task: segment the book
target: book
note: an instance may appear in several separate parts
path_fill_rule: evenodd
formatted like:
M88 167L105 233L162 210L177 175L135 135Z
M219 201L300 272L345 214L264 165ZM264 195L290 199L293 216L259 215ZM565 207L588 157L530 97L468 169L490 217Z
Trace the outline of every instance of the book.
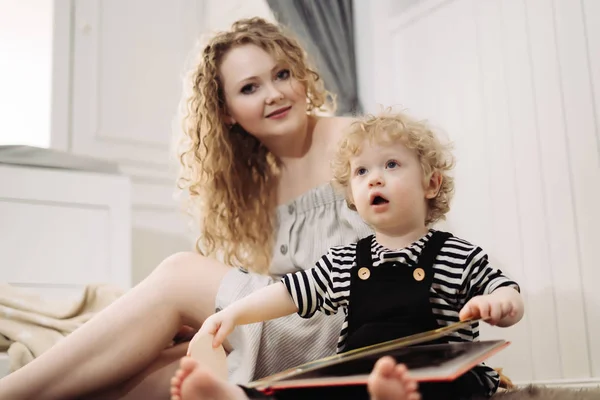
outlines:
M274 392L282 390L327 386L366 385L368 377L378 359L387 355L394 357L396 361L406 365L412 378L420 382L441 382L454 380L494 354L511 344L504 340L492 340L469 342L434 344L429 343L459 329L468 327L477 320L467 320L433 330L361 348L313 361L252 382L246 386L265 392Z

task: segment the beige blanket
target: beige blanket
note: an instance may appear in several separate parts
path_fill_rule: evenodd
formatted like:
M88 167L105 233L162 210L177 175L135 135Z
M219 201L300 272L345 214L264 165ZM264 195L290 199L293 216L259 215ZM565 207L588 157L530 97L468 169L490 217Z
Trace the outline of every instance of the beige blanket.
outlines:
M63 301L49 301L24 290L7 284L0 284L0 352L8 351L11 372L23 366L31 361L92 317L96 313L108 305L122 294L122 290L110 285L88 285L77 298Z

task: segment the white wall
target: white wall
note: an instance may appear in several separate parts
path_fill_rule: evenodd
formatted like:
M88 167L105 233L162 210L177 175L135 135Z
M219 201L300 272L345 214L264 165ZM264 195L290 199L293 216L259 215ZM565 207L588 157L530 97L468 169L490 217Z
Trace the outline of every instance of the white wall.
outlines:
M51 0L1 0L0 5L0 145L17 144L24 144L42 147L48 147L50 143L50 101L51 79L53 5Z
M275 21L273 14L266 1L267 0L206 0L206 16L207 28L205 31L206 35L217 31L229 29L232 23L241 18L260 17L264 18L270 21Z
M442 127L455 144L457 192L446 227L487 249L493 263L522 283L527 308L526 318L517 326L506 330L484 328L484 337L503 337L513 341L512 346L493 359L493 365L505 367L508 375L516 381L583 384L600 381L600 292L596 289L600 278L600 262L595 252L600 240L600 188L600 2L589 0L575 2L568 0L429 0L420 2L399 13L379 5L369 20L360 22L357 29L378 20L371 43L360 43L358 58L365 57L373 64L371 73L361 75L361 87L367 91L367 109L374 110L377 102L401 107Z

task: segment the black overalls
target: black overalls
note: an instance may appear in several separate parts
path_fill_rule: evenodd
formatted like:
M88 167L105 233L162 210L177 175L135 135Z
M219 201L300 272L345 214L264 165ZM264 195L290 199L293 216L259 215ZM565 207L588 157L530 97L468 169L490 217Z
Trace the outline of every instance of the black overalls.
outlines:
M373 268L371 253L372 236L360 240L357 245L356 265L351 271L351 281L348 314L348 327L345 351L439 328L439 325L433 313L430 303L430 290L433 279L433 263L447 238L451 236L449 233L436 231L426 243L418 259L418 264L414 269L398 265L394 262L387 262Z
M351 271L351 281L348 311L348 327L345 351L354 349L439 328L440 327L433 312L430 301L430 291L434 276L434 262L445 242L452 234L435 230L424 246L414 269L390 261L373 268L371 248L373 236L360 240L357 245L356 265ZM419 390L424 400L431 399L436 400L470 398L474 395L483 393L483 389L472 374L468 373L453 382L447 383L422 383ZM444 343L448 341L443 338L426 344Z
M344 351L350 350L434 329L440 327L433 313L430 303L430 290L434 275L433 264L445 241L453 235L445 232L435 231L426 243L419 257L417 266L413 269L390 261L373 268L371 251L372 235L357 242L356 266L351 270L351 281L348 311L348 329ZM449 383L421 384L419 390L424 400L437 400L470 398L466 393L479 392L479 385L472 374L466 374L456 381ZM304 398L319 399L369 399L365 386L349 386L328 388L298 389L276 393L275 399L300 399Z

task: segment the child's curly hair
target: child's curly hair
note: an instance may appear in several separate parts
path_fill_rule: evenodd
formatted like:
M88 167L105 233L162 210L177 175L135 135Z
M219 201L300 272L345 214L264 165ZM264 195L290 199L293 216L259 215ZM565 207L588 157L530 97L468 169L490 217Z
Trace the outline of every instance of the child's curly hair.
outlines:
M424 183L428 182L434 172L441 173L442 183L436 197L429 200L427 216L425 222L428 225L445 218L445 214L449 211L449 206L454 190L454 179L448 174L454 165L454 160L450 151L449 145L443 145L425 122L416 120L403 113L392 113L388 111L377 116L369 115L364 118L353 123L341 141L332 163L335 184L345 192L349 207L355 209L349 188L351 176L350 163L352 158L360 153L363 145L367 140L372 143L386 143L401 141L408 148L416 152L422 168Z
M191 94L187 101L183 126L184 134L179 144L178 156L181 165L177 186L188 193L188 212L200 219L200 235L196 243L197 251L208 256L221 256L227 265L240 265L257 272L266 272L271 260L275 221L276 193L278 181L279 161L263 144L237 124L233 128L225 123L226 105L219 69L224 56L233 48L248 44L260 47L290 69L292 77L302 83L306 90L307 103L306 107L307 113L333 109L332 99L324 88L319 76L308 64L305 52L298 42L279 27L260 18L253 18L236 21L229 31L219 33L205 46L200 60L193 70Z

